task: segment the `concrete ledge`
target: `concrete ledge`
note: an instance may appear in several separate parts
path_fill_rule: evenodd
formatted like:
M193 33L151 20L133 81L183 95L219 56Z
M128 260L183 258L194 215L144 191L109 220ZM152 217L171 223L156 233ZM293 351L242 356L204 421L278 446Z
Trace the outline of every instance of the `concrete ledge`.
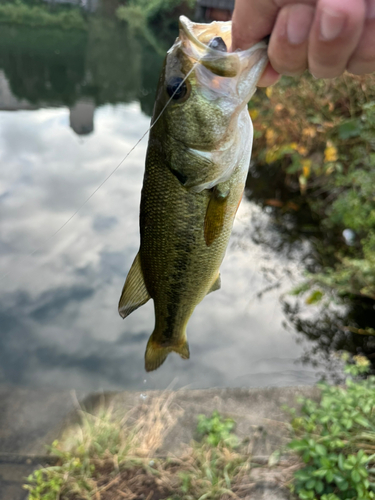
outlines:
M288 438L287 425L289 417L281 408L284 404L290 407L297 407L296 399L300 396L318 400L320 392L315 386L300 387L247 389L238 389L234 388L226 389L180 390L174 392L172 412L181 413L177 418L177 422L165 438L164 444L157 454L164 455L168 453L178 454L182 444L189 444L191 440L197 438L196 434L197 418L199 414L211 415L213 411L217 410L224 416L233 418L237 422L236 431L240 439L247 438L252 442L252 454L259 456L268 456L276 449L283 445ZM98 407L111 405L115 413L121 415L137 406L141 406L168 392L158 391L139 392L125 391L118 393L109 393L102 395L91 395L82 401L82 408L89 412L95 412ZM73 413L66 422L64 428L64 433L69 429L70 425L77 422L77 415Z

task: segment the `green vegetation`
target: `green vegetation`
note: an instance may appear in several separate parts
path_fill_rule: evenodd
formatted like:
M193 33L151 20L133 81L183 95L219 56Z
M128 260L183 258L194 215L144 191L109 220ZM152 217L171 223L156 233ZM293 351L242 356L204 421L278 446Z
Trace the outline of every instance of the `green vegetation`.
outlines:
M45 3L36 2L35 6L21 0L16 0L12 2L4 2L0 3L0 23L7 24L13 24L24 25L34 27L43 27L58 28L67 30L74 29L83 30L87 29L87 24L79 8L67 8L51 11Z
M144 29L148 22L155 20L159 16L168 12L175 10L182 5L186 8L191 9L195 4L195 0L129 0L126 5L119 7L116 12L118 18L129 23L134 27Z
M356 381L352 378L362 375L368 371L369 363L366 358L358 356L355 364L346 366L345 370L348 375L345 387L331 387L326 384L320 384L321 394L321 401L317 403L309 399L302 399L302 415L297 415L295 409L290 410L293 417L292 421L295 437L290 443L288 448L298 453L306 465L295 473L295 481L293 489L301 500L375 500L375 376Z
M173 26L174 39L176 35L176 29L178 14L188 14L194 6L196 0L130 0L124 5L119 7L116 11L116 15L119 20L125 22L133 34L139 35L145 39L163 59L171 43L168 35L166 40L164 34L170 31ZM153 24L154 30L150 29Z
M235 426L234 420L229 418L223 419L217 411L214 411L211 417L207 417L204 415L198 415L197 433L202 436L206 442L212 446L217 446L221 443L234 447L238 446L238 440L236 436L232 431Z
M282 210L298 210L301 204L307 203L322 232L326 237L323 244L317 243L316 247L320 260L320 270L307 274L307 281L295 291L299 294L310 292L305 301L312 304L331 297L359 297L375 300L375 198L374 194L375 174L375 77L371 75L361 77L346 75L332 81L316 80L306 75L298 81L285 77L275 86L257 94L251 103L250 113L254 120L255 138L253 157L259 168L273 168L283 172L289 189L300 195L299 203L286 205L273 199L274 206L282 206ZM344 238L344 230L349 230L349 238ZM367 328L367 334L373 334L372 328Z

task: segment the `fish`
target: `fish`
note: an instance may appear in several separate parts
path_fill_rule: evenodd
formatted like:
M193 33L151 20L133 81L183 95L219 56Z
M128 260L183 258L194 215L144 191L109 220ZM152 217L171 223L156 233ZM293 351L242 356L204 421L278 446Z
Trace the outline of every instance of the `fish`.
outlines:
M195 308L206 295L221 288L220 267L226 251L236 213L242 197L250 161L253 131L247 105L267 64L267 42L263 41L246 50L231 52L231 22L194 23L182 15L179 20L179 36L167 53L158 84L148 144L140 208L140 247L127 276L118 305L119 313L123 319L152 298L154 303L155 325L147 344L145 355L145 368L147 372L157 369L171 352L176 352L184 359L188 359L190 354L186 331L187 324Z

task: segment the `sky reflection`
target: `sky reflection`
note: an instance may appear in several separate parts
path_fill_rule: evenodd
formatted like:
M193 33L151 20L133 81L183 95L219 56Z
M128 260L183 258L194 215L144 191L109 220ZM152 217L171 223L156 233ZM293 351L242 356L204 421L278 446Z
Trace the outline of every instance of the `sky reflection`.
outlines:
M284 317L279 299L281 292L289 289L298 275L298 261L294 264L251 241L252 220L269 217L246 199L241 205L228 251L222 267L222 290L208 296L197 308L188 325L191 359L187 362L172 354L158 371L145 375L143 358L147 340L154 326L152 300L124 321L117 314L117 304L126 274L139 247L138 213L147 139L142 142L114 175L82 209L73 220L54 237L50 238L116 166L149 126L149 118L143 115L137 103L127 105L105 106L95 110L94 131L89 136L77 136L69 126L69 110L65 108L32 111L2 112L0 116L0 151L2 168L0 172L0 274L10 273L0 283L0 383L75 389L87 391L103 389L165 388L175 380L175 387L252 386L313 384L316 380L316 370L297 362L304 350L293 333L283 327ZM260 298L256 295L270 285L262 268L269 266L279 271L281 288L269 291Z

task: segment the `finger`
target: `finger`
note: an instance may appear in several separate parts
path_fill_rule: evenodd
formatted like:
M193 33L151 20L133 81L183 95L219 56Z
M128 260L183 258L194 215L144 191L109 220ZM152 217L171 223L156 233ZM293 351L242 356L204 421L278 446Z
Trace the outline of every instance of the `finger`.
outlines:
M367 0L367 9L365 26L360 40L356 48L349 61L347 68L349 72L356 74L363 74L375 72L375 0Z
M271 33L277 17L279 10L286 5L296 3L296 0L236 0L232 21L232 50L241 49L246 49L263 38ZM299 3L313 5L317 4L317 0L299 0Z
M268 53L272 66L277 72L288 75L295 75L302 74L307 67L308 63L308 40L310 31L314 18L314 7L309 5L301 4L287 5L280 11L271 36Z
M317 8L313 25L310 33L308 53L309 69L314 76L320 78L332 78L341 75L346 69L348 62L358 43L363 29L365 17L365 4L364 0L318 0Z
M267 87L274 84L279 80L280 76L272 67L270 63L269 63L262 75L257 85L259 87Z

